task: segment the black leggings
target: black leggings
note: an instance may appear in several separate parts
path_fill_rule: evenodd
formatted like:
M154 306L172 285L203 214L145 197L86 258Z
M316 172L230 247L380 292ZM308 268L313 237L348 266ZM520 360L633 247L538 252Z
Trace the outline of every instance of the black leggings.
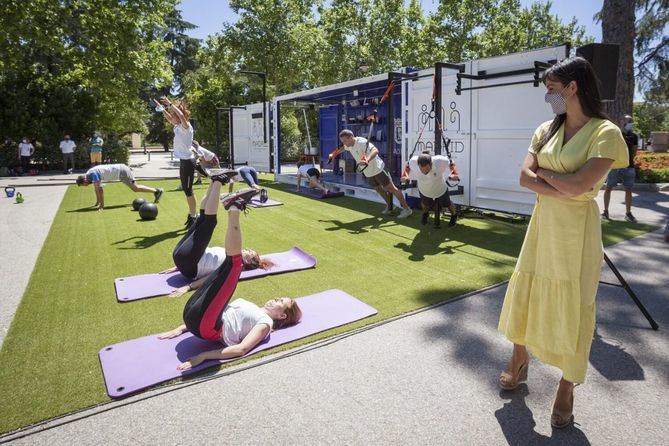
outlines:
M179 170L181 185L184 192L187 197L193 196L193 192L192 188L194 180L195 172L195 166L196 164L194 159L180 159L180 165Z
M234 292L242 270L242 255L238 254L233 256L227 256L223 263L190 298L184 307L183 319L188 331L199 338L210 341L220 341L223 327L221 316Z
M210 242L215 228L217 224L217 215L205 215L204 210L200 210L200 216L188 230L182 239L178 242L173 251L173 260L175 265L182 274L190 279L195 279L197 275L197 266L199 261L204 253Z

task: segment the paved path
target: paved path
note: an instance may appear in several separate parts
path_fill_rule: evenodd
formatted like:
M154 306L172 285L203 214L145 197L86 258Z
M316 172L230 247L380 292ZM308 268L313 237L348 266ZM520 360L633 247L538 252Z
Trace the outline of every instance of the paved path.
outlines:
M37 176L11 177L0 178L0 238L1 242L0 247L1 258L0 267L0 277L3 284L0 288L0 346L1 346L24 291L27 285L34 266L68 185L72 185L79 173L65 175L57 173ZM169 153L159 152L152 154L150 163L147 155L135 154L131 156L130 163L137 178L178 178L178 166L171 161ZM7 198L4 192L4 187L12 185L25 196L25 203L16 204L14 198Z
M576 389L576 427L552 432L549 422L551 402L560 372L535 360L530 366L530 381L512 393L498 391L495 380L508 359L510 344L495 330L505 286L500 286L451 303L425 310L292 355L285 353L223 371L210 381L152 391L38 427L15 444L82 444L180 444L202 442L228 444L370 444L424 443L431 444L665 444L669 434L666 412L669 390L669 309L667 302L669 251L660 230L606 249L659 324L661 331L653 331L622 289L602 284L598 296L598 323L586 384ZM636 214L641 222L661 223L669 207L669 195L665 193L647 199L638 197ZM611 216L622 199L613 193ZM4 214L9 205L2 204L2 222L14 220ZM605 267L602 280L616 282Z

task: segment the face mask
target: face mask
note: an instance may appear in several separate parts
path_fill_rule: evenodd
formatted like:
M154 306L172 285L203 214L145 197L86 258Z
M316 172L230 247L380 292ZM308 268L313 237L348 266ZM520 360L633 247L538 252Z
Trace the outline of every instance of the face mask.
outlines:
M551 106L554 114L559 115L565 114L567 110L566 109L566 102L565 98L560 94L566 89L566 85L561 92L551 93L546 92L545 97L545 102L549 103Z
M633 127L633 123L625 123L623 128L624 128L625 131L630 132L631 132Z

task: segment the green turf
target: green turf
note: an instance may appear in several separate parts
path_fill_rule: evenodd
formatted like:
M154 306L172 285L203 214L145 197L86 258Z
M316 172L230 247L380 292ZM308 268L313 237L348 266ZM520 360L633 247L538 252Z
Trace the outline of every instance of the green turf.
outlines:
M157 221L142 222L129 205L134 197L123 184L110 184L105 189L106 209L100 213L87 208L95 200L92 188L68 188L0 353L0 400L2 404L0 433L52 417L108 400L96 352L105 345L171 329L178 324L187 295L177 299L157 298L124 304L116 303L113 278L160 271L171 266L171 250L183 232L186 209L182 192L173 191L177 181L156 182L167 189L159 206L160 212ZM296 297L338 287L377 308L379 315L284 346L288 348L365 325L506 280L510 276L524 236L525 225L482 219L464 219L456 228L420 229L416 215L407 221L380 217L380 205L353 199L313 200L284 192L285 186L266 181L272 198L285 202L284 206L253 210L242 221L244 244L262 253L284 251L297 244L318 259L317 269L240 282L235 295L259 303L276 296ZM605 221L605 245L641 234L653 227ZM223 211L212 244L223 245L225 220ZM205 193L202 186L195 191L200 197Z

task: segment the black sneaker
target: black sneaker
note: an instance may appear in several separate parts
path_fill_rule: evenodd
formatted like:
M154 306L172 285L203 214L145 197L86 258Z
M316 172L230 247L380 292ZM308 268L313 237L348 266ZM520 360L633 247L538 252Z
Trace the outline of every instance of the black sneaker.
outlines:
M427 225L428 222L429 212L427 213L422 213L420 223L423 226Z
M212 181L217 181L224 185L229 183L230 179L237 175L237 171L229 169L216 169L210 171L210 177Z
M163 188L157 188L156 192L154 192L154 203L158 203L162 196L164 191Z
M197 217L194 217L188 214L186 222L184 224L186 228L187 229L191 227L195 222Z
M221 200L223 206L225 210L229 210L230 207L235 206L241 211L246 210L246 204L256 195L260 193L260 191L252 188L250 188L228 195Z
M629 222L636 223L637 223L637 219L633 216L631 212L627 212L625 215L625 220Z
M452 214L449 221L448 226L448 227L452 227L456 225L457 219L457 214Z
M602 217L603 218L608 220L610 219L609 216L608 210L604 210L601 215Z
M260 192L260 199L259 199L261 203L266 203L268 199L268 194L266 190L267 189L261 189Z
M209 176L205 169L202 166L198 160L195 165L195 170L201 174L202 176L207 177Z

